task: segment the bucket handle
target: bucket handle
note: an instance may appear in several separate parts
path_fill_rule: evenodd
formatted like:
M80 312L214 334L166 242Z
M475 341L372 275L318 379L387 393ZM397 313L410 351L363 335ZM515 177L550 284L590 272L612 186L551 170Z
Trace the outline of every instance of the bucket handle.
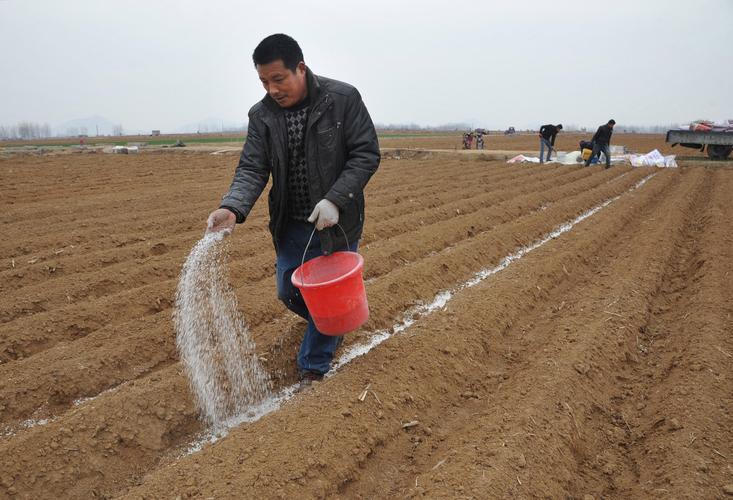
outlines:
M304 265L305 257L312 241L314 235L316 231L315 224L312 231L305 249L301 261L301 286L305 284L304 281L304 275L302 266ZM350 248L347 234L341 225L337 223L338 224L334 224L340 228L343 234L346 241L346 245L348 250Z

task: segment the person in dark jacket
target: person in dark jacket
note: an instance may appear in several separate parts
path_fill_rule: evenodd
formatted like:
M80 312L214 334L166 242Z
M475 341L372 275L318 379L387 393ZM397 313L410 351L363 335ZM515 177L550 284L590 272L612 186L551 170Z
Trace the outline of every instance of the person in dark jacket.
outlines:
M605 124L599 127L594 135L592 139L593 147L591 156L584 162L586 167L590 165L591 160L602 152L604 153L606 164L606 168L610 168L610 141L616 121L612 119Z
M479 150L483 150L484 148L484 131L482 130L477 130L475 131L476 143L476 149Z
M364 187L380 164L380 153L375 127L357 89L346 83L315 75L305 64L302 51L295 40L285 34L274 34L262 40L253 53L253 62L267 94L249 110L248 133L230 189L208 220L207 230L231 232L236 223L243 223L271 177L272 185L268 196L270 219L269 226L276 252L276 273L278 296L288 308L308 321L297 359L302 385L321 379L328 370L341 337L322 335L315 326L299 290L291 284L291 275L305 257L306 261L321 255L348 249L356 252L364 223Z
M563 124L553 125L550 124L541 126L539 131L540 143L540 163L543 163L544 149L546 146L548 149L546 162L550 160L551 154L554 149L555 140L557 135L563 128Z

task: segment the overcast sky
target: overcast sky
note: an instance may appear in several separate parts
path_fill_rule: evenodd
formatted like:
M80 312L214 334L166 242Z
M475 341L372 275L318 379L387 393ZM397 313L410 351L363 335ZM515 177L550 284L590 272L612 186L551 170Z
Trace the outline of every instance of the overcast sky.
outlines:
M265 94L250 60L252 51L261 38L278 31L290 34L301 44L307 65L316 73L349 82L359 88L375 122L432 125L459 121L490 128L533 127L550 122L594 127L612 117L620 124L646 125L688 121L698 118L733 119L733 0L576 0L382 1L200 1L0 0L0 45L2 49L0 87L0 125L12 125L22 120L57 123L98 114L131 130L161 129L165 132L210 118L242 124L250 107Z

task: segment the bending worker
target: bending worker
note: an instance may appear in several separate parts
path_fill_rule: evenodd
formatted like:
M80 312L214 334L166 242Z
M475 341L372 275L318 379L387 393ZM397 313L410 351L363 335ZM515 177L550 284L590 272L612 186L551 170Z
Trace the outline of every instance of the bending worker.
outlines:
M610 119L605 125L601 125L597 130L592 139L593 147L591 156L585 161L585 167L589 166L592 159L601 152L604 153L606 164L605 169L610 168L610 142L616 120Z
M541 127L539 131L540 143L540 163L543 163L544 149L546 146L548 149L546 162L550 160L551 154L554 148L555 140L557 135L563 128L562 124L554 125L548 124Z
M278 297L289 309L308 321L297 359L302 387L321 379L329 370L336 349L342 337L322 335L316 328L299 290L291 284L291 275L300 264L314 226L318 231L305 255L305 260L340 250L356 251L364 223L364 187L380 164L380 153L375 127L357 89L348 84L316 75L306 66L301 48L295 40L285 34L275 34L263 39L253 52L253 62L267 95L250 109L248 133L230 189L221 202L220 208L210 213L207 231L232 231L236 223L243 223L271 176L272 184L269 194L270 229L276 253L276 273Z

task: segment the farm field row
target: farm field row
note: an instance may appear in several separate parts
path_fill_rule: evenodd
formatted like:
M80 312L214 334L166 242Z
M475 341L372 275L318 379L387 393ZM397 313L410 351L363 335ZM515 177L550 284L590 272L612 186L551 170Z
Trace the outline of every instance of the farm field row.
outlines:
M254 497L465 496L469 497L546 496L648 497L669 491L683 497L716 497L733 475L726 457L731 455L731 286L733 209L728 200L733 187L731 171L696 168L660 171L650 169L509 165L499 162L440 159L385 160L367 189L367 223L361 244L372 317L363 329L346 337L342 353L388 330L442 291L455 290L451 302L415 321L307 392L296 395L279 410L188 456L185 452L204 433L177 356L171 317L173 296L182 262L202 233L206 215L227 188L234 165L227 156L162 154L130 156L101 155L22 157L0 160L3 239L0 244L0 494L25 498L132 497L227 497L235 491ZM294 360L304 323L277 302L265 203L258 203L246 224L228 239L230 278L262 361L278 391L296 382ZM523 247L533 250L472 287L463 287L481 271L494 268ZM545 239L553 230L565 227L563 234Z

